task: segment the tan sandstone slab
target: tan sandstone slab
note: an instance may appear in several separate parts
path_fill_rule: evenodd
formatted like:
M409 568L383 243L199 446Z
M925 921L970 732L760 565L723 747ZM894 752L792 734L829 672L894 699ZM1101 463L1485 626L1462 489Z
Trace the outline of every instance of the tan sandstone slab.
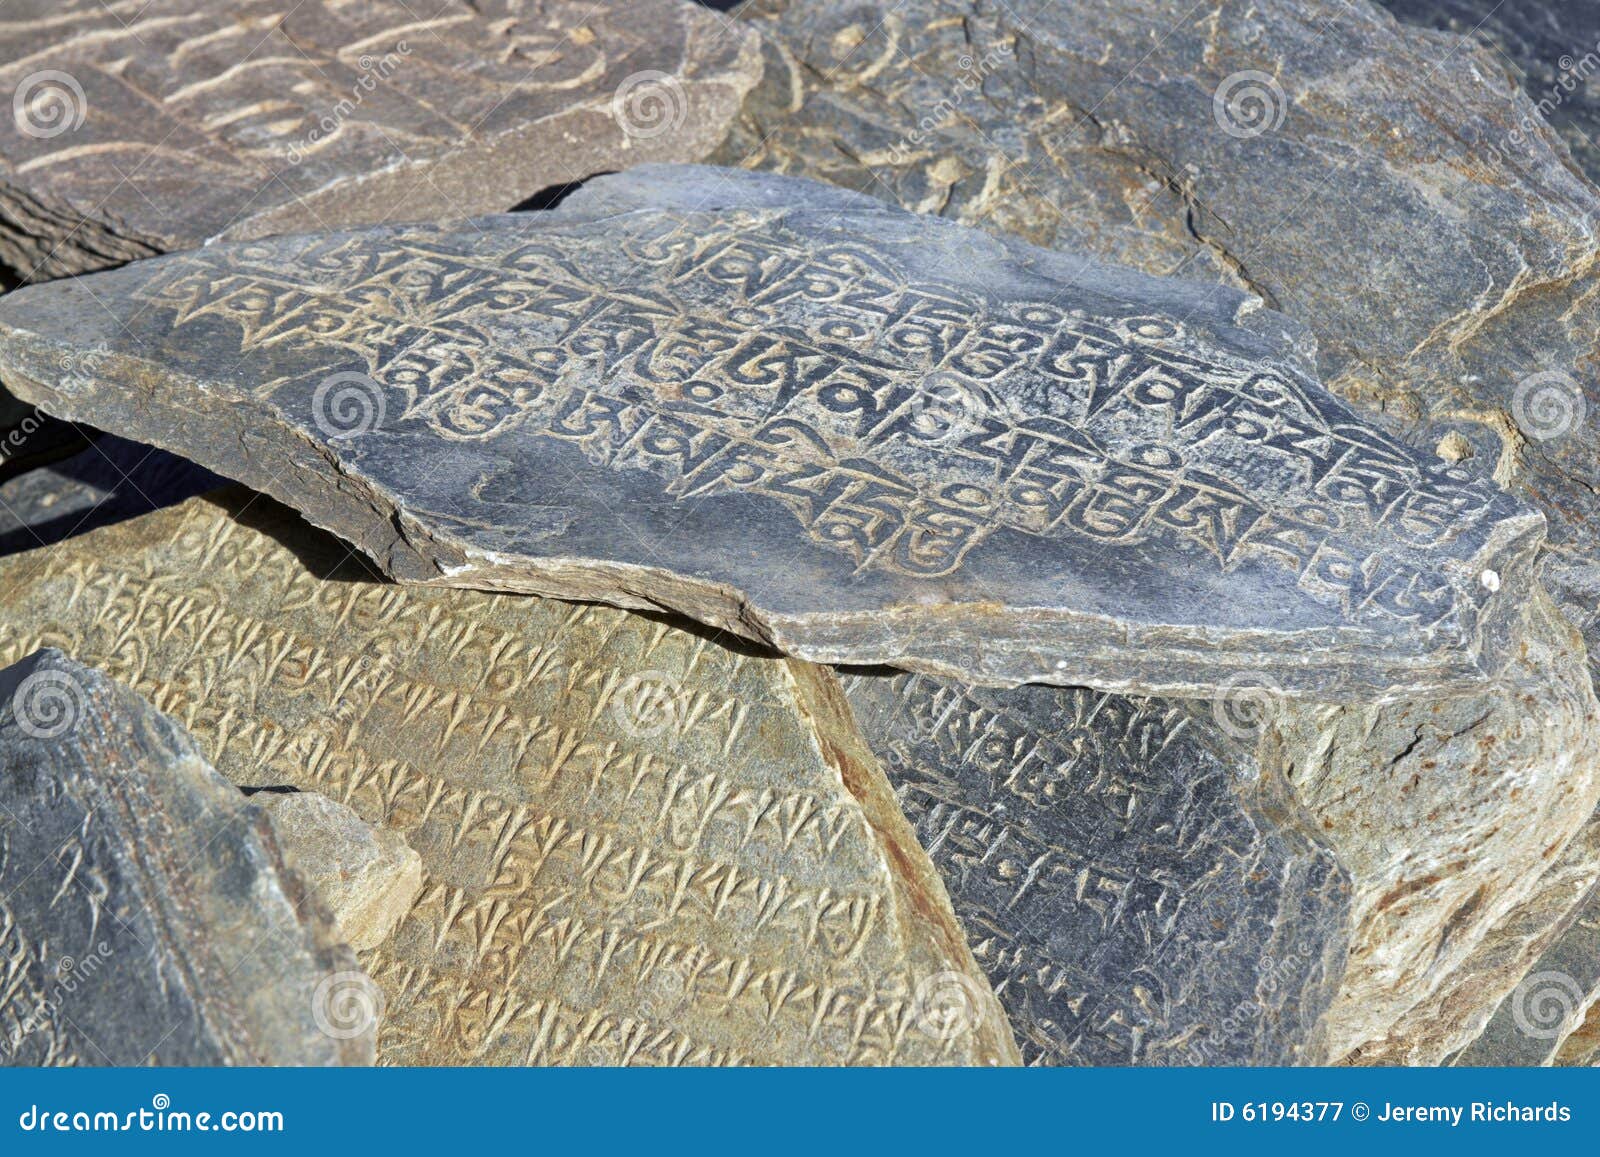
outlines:
M424 859L423 891L385 946L362 956L386 1001L380 1060L424 1064L1008 1063L1018 1058L1002 1012L969 953L934 868L918 847L829 672L807 664L743 654L676 627L622 611L514 596L408 589L375 582L347 550L262 498L230 491L0 562L0 661L50 642L68 646L140 689L206 743L220 771L243 787L293 785L347 803L368 822L399 830Z

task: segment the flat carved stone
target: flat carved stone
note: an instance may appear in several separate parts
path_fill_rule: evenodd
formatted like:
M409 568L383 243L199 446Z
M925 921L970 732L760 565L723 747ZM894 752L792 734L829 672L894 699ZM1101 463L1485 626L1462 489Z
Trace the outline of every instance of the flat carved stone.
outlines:
M91 270L224 237L467 215L509 209L547 188L644 161L697 161L719 142L761 68L756 38L730 21L685 0L429 0L425 7L399 0L233 0L8 0L0 19L0 104L9 114L0 125L0 263L30 281Z
M27 287L0 300L0 381L45 409L166 447L274 495L354 543L399 580L667 607L812 661L893 664L996 686L1039 681L1148 692L1206 694L1247 674L1291 694L1374 699L1475 682L1499 668L1543 520L1492 486L1368 427L1306 374L1302 331L1243 292L1159 279L999 239L814 183L681 165L600 177L550 213L209 247L84 278ZM79 347L98 349L94 375L61 370Z
M1313 330L1324 384L1401 437L1525 498L1550 520L1545 579L1564 612L1584 631L1600 677L1600 490L1592 482L1600 452L1600 291L1600 192L1576 168L1540 112L1549 93L1536 82L1523 94L1506 65L1457 37L1403 25L1374 4L1329 0L1224 0L1197 10L1189 0L909 0L886 8L856 0L751 0L737 16L762 34L767 69L738 126L712 160L826 180L999 233L1161 274L1201 278L1248 290ZM1573 29L1564 53L1587 75L1552 116L1573 114L1596 84L1595 6L1579 0L1417 0L1501 17L1532 42L1549 45L1547 12Z
M806 663L740 653L675 627L612 608L471 592L409 589L376 581L350 552L259 495L229 491L0 562L0 661L53 639L127 680L188 726L237 785L315 790L402 834L423 859L423 888L395 932L360 960L384 996L379 1060L405 1064L994 1064L1018 1059L1003 1013L972 959L934 868L916 843L830 672Z
M345 1034L324 1033L314 998L319 984L356 964L327 912L307 897L300 879L285 866L264 815L213 770L185 730L107 676L47 648L23 659L13 645L0 672L0 1062L16 1065L319 1065L372 1063L373 1029Z
M859 723L883 761L906 813L939 869L978 958L1009 1014L1027 1064L1241 1065L1326 1063L1326 1041L1319 1022L1340 984L1348 933L1349 882L1328 850L1317 840L1280 780L1260 775L1250 749L1211 719L1172 701L1140 700L1078 689L1032 686L1006 690L966 688L922 675L851 674L843 682Z

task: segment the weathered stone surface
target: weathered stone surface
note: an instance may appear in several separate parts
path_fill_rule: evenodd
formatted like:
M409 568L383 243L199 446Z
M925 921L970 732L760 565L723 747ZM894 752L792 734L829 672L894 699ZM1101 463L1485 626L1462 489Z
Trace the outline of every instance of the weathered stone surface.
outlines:
M210 767L190 736L127 688L50 648L17 662L19 648L10 647L0 677L0 1034L0 1061L24 1065L226 1065L371 1063L374 1031L329 1035L320 1021L314 994L324 979L353 967L354 959L325 910L306 897L300 880L286 868L264 816Z
M0 659L57 640L128 680L188 726L241 787L296 786L347 803L367 822L400 831L423 858L424 889L391 939L361 959L386 998L379 1060L396 1063L997 1063L1018 1059L1003 1013L970 954L934 867L917 845L830 672L806 663L741 653L664 623L606 607L370 582L358 558L264 498L235 492L226 503L203 498L0 563Z
M1245 294L1149 277L993 238L814 183L699 167L663 165L595 180L550 213L209 247L75 280L27 287L0 300L0 381L49 410L150 440L279 497L353 542L400 580L667 607L814 661L893 664L998 685L1028 680L1195 694L1249 673L1295 694L1373 699L1480 680L1501 666L1543 520L1485 483L1366 427L1306 376L1298 329ZM93 376L59 369L80 347L100 350Z
M0 483L0 555L31 549L168 506L223 485L224 480L187 461L154 448L106 434L69 459L22 473Z
M817 177L992 230L1162 273L1201 277L1248 289L1315 332L1325 384L1421 448L1436 449L1536 502L1552 523L1546 581L1600 656L1600 490L1592 483L1600 449L1600 275L1597 270L1600 194L1571 165L1531 101L1478 52L1434 32L1405 27L1374 5L1333 0L1227 0L1198 11L1188 0L909 0L886 11L852 0L756 0L738 14L765 37L767 72L734 136L712 159Z
M245 0L220 6L207 0L160 0L108 5L95 0L8 0L0 24L0 101L15 113L0 130L0 261L29 281L80 272L211 240L379 222L455 217L510 208L546 188L643 161L698 160L718 143L761 67L755 37L724 18L683 0L432 0L424 11L402 0Z
M1402 27L1374 7L1320 0L1229 0L1198 14L1175 0L1083 0L1068 7L1039 0L910 0L887 14L841 0L757 0L739 13L764 35L768 71L733 138L713 159L824 179L992 230L1162 273L1204 277L1253 292L1314 330L1327 384L1406 439L1537 501L1554 526L1544 575L1565 612L1600 645L1600 553L1595 544L1600 398L1594 387L1600 301L1595 279L1596 191L1573 171L1546 128L1517 132L1535 108L1473 50L1451 53L1440 35ZM1334 1050L1383 1038L1405 1007L1442 982L1499 915L1520 904L1547 865L1577 826L1594 774L1594 713L1572 678L1582 647L1533 645L1512 681L1534 701L1471 695L1453 705L1321 719L1334 730L1294 725L1290 766L1322 761L1311 798L1328 838L1355 878L1359 924L1346 989L1329 1016ZM1477 738L1496 736L1499 782L1517 789L1508 830L1485 842L1499 799ZM1387 811L1370 796L1401 800L1412 776L1435 807ZM1483 892L1453 920L1465 879L1519 841L1482 879ZM1428 710L1430 756L1407 754L1419 710ZM1428 882L1424 862L1449 870L1453 882ZM1398 885L1412 886L1385 909L1378 903ZM1466 857L1451 848L1460 834L1470 836ZM1337 735L1340 757L1317 757ZM1380 911L1405 930L1384 929Z
M1459 965L1443 976L1434 991L1400 1018L1383 1037L1369 1041L1347 1058L1350 1063L1366 1065L1437 1065L1447 1062L1480 1036L1503 1003L1535 969L1536 963L1557 941L1572 922L1585 895L1592 893L1600 867L1600 816L1591 819L1525 897L1492 926ZM1506 1059L1505 1064L1533 1063L1525 1059Z
M1494 65L1512 72L1543 119L1558 132L1579 166L1593 180L1600 180L1600 148L1595 139L1600 133L1600 87L1600 9L1590 0L1379 0L1391 12L1406 23L1462 34L1485 45ZM1457 37L1441 37L1437 43L1436 58L1464 51ZM1539 128L1529 127L1523 133L1537 136Z
M1008 690L966 688L922 675L860 674L846 676L845 689L857 718L888 770L902 806L941 873L974 950L1011 1018L1025 1062L1048 1064L1214 1065L1323 1063L1328 1058L1319 1021L1338 988L1346 950L1349 882L1275 776L1260 774L1249 747L1210 717L1172 701L1140 700L1077 689L1031 686Z
M1498 1008L1480 1036L1454 1057L1454 1064L1472 1066L1507 1065L1547 1065L1555 1063L1567 1039L1580 1029L1600 997L1600 889L1591 886L1583 903L1575 909L1568 905L1564 927L1557 922L1554 936L1511 993ZM1587 876L1594 880L1594 855L1591 851Z
M350 807L315 792L269 792L256 792L251 798L267 812L287 859L334 916L346 940L357 950L373 949L383 942L406 915L422 888L422 860L398 832L369 826Z
M1403 1047L1435 1048L1434 1063L1471 1037L1470 1027L1452 1036L1469 1010L1453 1007L1450 1020L1395 1029L1413 1009L1456 982L1449 978L1470 963L1477 945L1537 890L1600 802L1600 715L1577 632L1541 592L1528 602L1521 655L1483 693L1391 706L1318 707L1280 703L1270 714L1266 746L1275 748L1297 797L1305 804L1353 883L1351 954L1338 997L1325 1018L1335 1059L1391 1037ZM1467 981L1486 994L1489 1009L1497 1000L1483 983Z

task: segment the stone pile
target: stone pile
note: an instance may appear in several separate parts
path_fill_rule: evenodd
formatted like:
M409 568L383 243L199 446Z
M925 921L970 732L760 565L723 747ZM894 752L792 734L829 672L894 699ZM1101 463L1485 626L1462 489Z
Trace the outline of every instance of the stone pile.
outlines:
M1591 1064L1600 1043L1600 543L1596 537L1596 189L1560 136L1582 137L1588 105L1525 94L1486 53L1508 51L1535 86L1547 44L1486 24L1482 44L1401 23L1371 0L1228 0L1198 23L1179 1L753 0L727 18L685 2L448 4L421 25L400 6L158 0L137 10L25 2L0 31L17 133L0 133L0 420L0 933L13 939L0 1016L12 1064ZM1465 1L1387 5L1416 24L1471 19Z

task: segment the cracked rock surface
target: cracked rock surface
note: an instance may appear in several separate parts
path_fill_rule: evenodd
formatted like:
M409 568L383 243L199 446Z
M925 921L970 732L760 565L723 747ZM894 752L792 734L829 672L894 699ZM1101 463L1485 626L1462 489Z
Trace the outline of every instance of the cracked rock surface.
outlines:
M1031 680L1200 696L1242 679L1320 699L1384 699L1478 682L1504 665L1544 520L1484 480L1378 432L1315 383L1303 330L1241 291L1157 278L1009 241L806 181L703 167L648 167L596 180L549 213L210 246L87 277L27 287L0 300L0 381L48 411L156 443L291 503L404 581L663 606L813 661L893 664L999 686ZM69 368L82 349L97 350L93 375Z
M1545 121L1558 132L1579 167L1592 180L1600 180L1600 148L1595 139L1600 130L1600 108L1595 77L1600 76L1600 8L1588 0L1378 0L1398 18L1410 24L1457 34L1438 38L1437 56L1463 53L1459 36L1482 43L1486 68L1500 68L1513 76Z
M0 29L0 104L17 109L20 131L0 138L0 262L26 281L82 272L212 240L378 222L461 216L508 209L546 189L640 162L699 160L719 142L761 67L755 38L715 13L683 0L596 3L577 0L439 0L422 13L403 1L253 0L222 5L202 0L8 0Z
M1007 690L966 687L922 675L848 672L843 683L858 722L884 764L906 814L943 877L957 914L1012 1023L1026 1064L1271 1065L1327 1063L1323 1016L1339 988L1349 936L1350 882L1276 774L1262 774L1249 744L1210 715L1175 701L1143 700L1071 688L1031 686Z
M1286 776L1353 882L1351 953L1338 998L1326 1016L1332 1057L1389 1055L1426 1036L1436 1061L1472 1037L1476 1008L1491 1008L1517 978L1464 982L1480 944L1540 889L1558 888L1560 875L1594 878L1594 849L1575 843L1569 865L1554 878L1549 874L1590 819L1600 798L1600 715L1577 632L1542 593L1528 604L1522 656L1485 692L1391 707L1276 707L1264 745L1277 748ZM1407 1014L1461 983L1472 983L1485 1002L1406 1020ZM1531 908L1560 920L1549 899Z
M0 1006L0 1058L9 1065L315 1065L372 1063L375 1028L330 1035L319 1020L315 994L324 979L354 968L354 957L327 912L308 896L299 877L286 866L265 816L211 768L187 731L119 682L54 650L41 649L0 672L0 933L5 999Z

